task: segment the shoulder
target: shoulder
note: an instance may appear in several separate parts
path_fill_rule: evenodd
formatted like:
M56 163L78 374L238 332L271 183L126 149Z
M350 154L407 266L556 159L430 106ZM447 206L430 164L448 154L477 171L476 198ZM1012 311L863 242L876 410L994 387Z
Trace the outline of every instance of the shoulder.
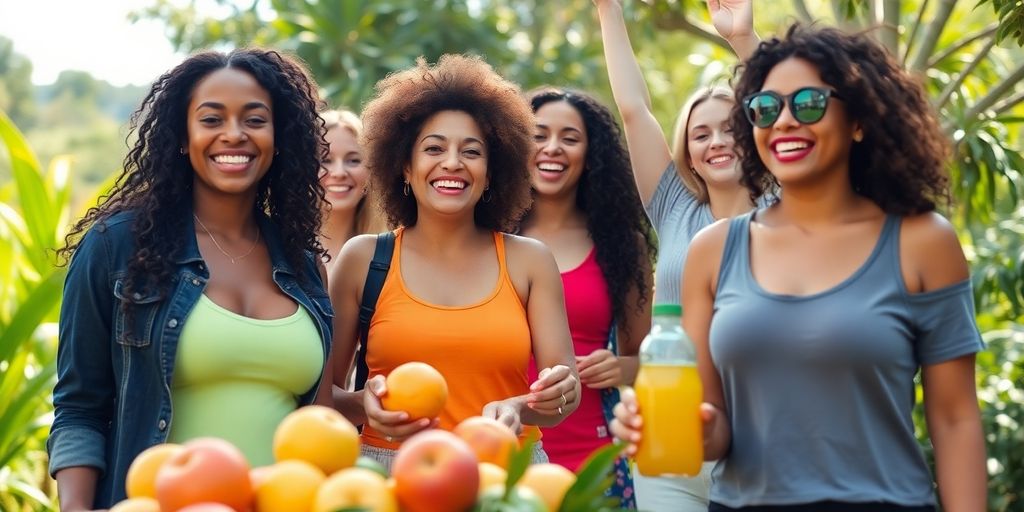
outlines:
M542 259L553 258L550 249L542 242L536 239L507 233L503 233L507 257L522 260L536 261Z
M727 218L720 219L709 225L699 230L690 242L688 259L697 254L708 256L716 253L720 254L726 242L730 228L732 219Z
M908 290L912 292L924 292L944 287L967 279L969 273L967 263L957 234L953 226L945 217L935 212L902 217L900 232L900 257Z
M331 283L339 283L356 279L360 276L365 280L369 264L373 257L376 246L377 234L363 234L354 237L345 242L337 257L337 263L331 266L329 279Z

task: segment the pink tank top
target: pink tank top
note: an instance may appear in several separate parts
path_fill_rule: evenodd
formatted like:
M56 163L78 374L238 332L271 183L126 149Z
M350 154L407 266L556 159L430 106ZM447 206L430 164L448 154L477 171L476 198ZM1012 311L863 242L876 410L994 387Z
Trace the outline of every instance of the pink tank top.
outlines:
M577 267L561 274L569 326L576 356L584 356L606 347L612 316L612 308L607 285L592 249L583 262ZM557 426L543 429L543 447L551 461L575 471L591 452L612 441L602 412L601 391L581 386L582 394L579 408ZM536 379L537 370L531 361L531 382Z

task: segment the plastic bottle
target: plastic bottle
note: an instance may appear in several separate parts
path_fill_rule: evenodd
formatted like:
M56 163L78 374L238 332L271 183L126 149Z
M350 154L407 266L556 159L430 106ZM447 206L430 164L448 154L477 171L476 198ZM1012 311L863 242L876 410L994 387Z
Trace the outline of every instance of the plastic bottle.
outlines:
M634 385L643 419L642 438L635 459L640 473L647 476L677 475L694 476L699 473L703 462L703 435L699 409L703 396L701 381L697 371L695 347L681 326L682 307L675 304L660 304L653 307L653 326L640 347L640 369Z

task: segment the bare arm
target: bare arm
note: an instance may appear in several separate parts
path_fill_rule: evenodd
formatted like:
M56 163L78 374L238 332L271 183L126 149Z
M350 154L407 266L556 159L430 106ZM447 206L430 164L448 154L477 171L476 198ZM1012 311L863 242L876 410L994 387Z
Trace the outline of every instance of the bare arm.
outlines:
M332 391L333 378L332 375L332 363L333 349L329 353L327 360L325 360L322 373L314 403L318 405L322 405L330 407L333 406ZM325 288L329 289L327 272L322 260L318 264L318 269ZM333 344L333 338L331 343Z
M716 281L729 225L727 221L720 221L698 233L691 242L683 274L682 285L683 325L686 332L693 342L696 349L698 368L702 383L704 395L702 409L702 415L705 422L704 451L705 460L716 460L725 456L731 443L731 436L720 376L710 355L709 334L717 285Z
M61 512L77 512L91 510L95 495L95 490L99 475L98 469L86 466L78 466L61 469L54 475L57 485Z
M333 386L325 386L332 390L334 407L354 424L360 425L366 422L362 393L346 390L346 380L352 365L358 342L358 316L363 286L375 245L375 235L362 235L349 240L343 247L338 256L339 262L331 267L330 292L331 300L335 310L331 361Z
M600 21L604 53L614 100L623 122L626 140L637 186L642 201L646 206L653 195L660 177L672 159L671 151L659 124L653 113L648 89L630 43L620 0L595 0Z
M926 417L929 434L934 448L936 464L936 476L942 509L948 512L960 512L986 510L987 489L984 441L975 385L975 358L973 354L938 364L924 367L922 371Z

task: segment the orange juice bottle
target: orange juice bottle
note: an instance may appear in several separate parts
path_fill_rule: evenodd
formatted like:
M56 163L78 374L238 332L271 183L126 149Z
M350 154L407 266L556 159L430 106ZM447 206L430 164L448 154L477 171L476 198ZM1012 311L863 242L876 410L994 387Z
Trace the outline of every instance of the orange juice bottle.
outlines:
M703 436L699 408L703 398L701 382L697 371L695 349L681 326L681 306L673 304L654 305L652 329L640 347L640 369L634 385L643 421L641 441L635 459L640 473L646 476L677 475L695 476L699 473L703 460Z

